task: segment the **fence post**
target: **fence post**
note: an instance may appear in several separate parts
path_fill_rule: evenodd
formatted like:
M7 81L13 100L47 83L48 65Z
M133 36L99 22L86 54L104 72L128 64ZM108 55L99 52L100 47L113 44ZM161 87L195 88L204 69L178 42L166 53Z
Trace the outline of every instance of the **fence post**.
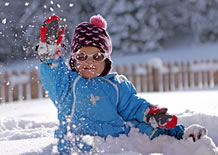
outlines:
M117 72L119 74L121 74L120 70L120 66L118 65L117 64L115 68L115 72Z
M210 70L209 70L207 71L206 71L205 75L206 73L206 78L207 78L205 82L207 85L208 88L210 85L210 78L211 80ZM209 65L210 64L210 60L206 60L206 64Z
M13 101L17 101L18 99L18 85L16 82L13 86L12 84L13 87L12 89L13 95ZM17 77L18 75L19 74L15 71L13 71L12 74L12 76ZM13 81L11 81L11 83L15 82Z
M162 76L161 78L162 82L161 80L162 87L161 85L162 88L162 91L167 91L167 79L168 73L164 72L161 74L159 75ZM166 64L164 63L163 62L163 66L166 67Z
M201 70L200 74L201 72L201 87L202 89L205 85L205 79L206 81L205 76L205 71L203 70ZM203 64L205 62L202 60L201 59L200 64Z
M184 62L181 62L181 71L182 85L182 89L184 89L186 85L185 82L185 66Z
M128 66L125 64L123 67L123 73L126 77L128 80L129 78Z
M23 90L22 95L22 99L25 100L27 99L27 83L24 83L22 86L22 92ZM24 76L26 76L26 72L23 70L21 74Z
M167 66L168 70L168 79L167 77L168 81L167 84L168 82L168 90L171 91L172 89L171 80L172 82L171 73L172 75L171 68L171 64L168 62Z
M191 75L190 66L190 62L187 62L187 76L188 84L188 88L192 87L191 86Z
M152 77L151 72L151 68L147 63L145 68L146 68L147 75L146 73L146 84L147 88L146 89L148 92L151 91L151 81Z
M145 90L145 74L140 74L139 77L140 81L139 79L140 83L141 92L144 92ZM146 70L145 66L142 64L140 64L140 67L144 69L144 70ZM146 73L147 75L147 72L145 71Z
M48 95L43 86L42 88L43 92L43 97L45 97L43 98L48 97Z
M131 70L132 76L132 82L136 89L137 90L139 91L137 87L138 87L136 80L136 67L133 63L131 66L131 68L132 72Z
M197 87L199 86L199 72L198 71L194 71L193 75L194 73L194 86ZM198 61L196 59L194 62L194 65L198 65Z
M167 91L168 89L167 90L167 85L166 81L167 79L167 74L162 74L162 83L163 91Z
M214 73L214 85L217 85L218 83L218 71L217 69ZM214 65L218 65L218 60L213 60L214 64Z
M4 74L4 92L5 98L5 102L9 102L9 86L10 82L9 81L8 74L6 71Z
M30 81L31 93L31 98L33 99L38 98L38 76L36 71L34 70L32 70L30 74L31 76L31 81L30 79L31 83Z
M180 70L176 70L174 74L174 85L177 90L179 87L179 71ZM174 62L174 67L177 69L178 69L179 65L177 62Z
M153 91L159 91L159 70L153 67L152 70L153 86Z

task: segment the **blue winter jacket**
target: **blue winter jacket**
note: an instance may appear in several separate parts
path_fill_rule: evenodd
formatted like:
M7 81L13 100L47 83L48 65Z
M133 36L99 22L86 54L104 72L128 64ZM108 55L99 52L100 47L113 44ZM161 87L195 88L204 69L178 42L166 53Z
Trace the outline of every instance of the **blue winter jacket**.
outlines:
M58 128L55 132L55 137L59 138L58 147L58 151L61 153L70 154L71 151L74 144L66 137L71 133L75 135L88 135L106 137L109 135L116 137L122 134L128 134L130 128L125 122L132 122L134 126L140 128L142 133L146 133L149 137L152 133L153 129L150 125L143 122L144 113L150 104L144 99L137 96L136 90L132 84L123 76L117 75L116 73L110 74L104 77L96 77L89 80L80 76L77 72L74 72L66 66L62 58L60 58L54 63L58 64L54 67L50 67L47 63L41 63L40 68L41 80L45 89L49 92L47 93L57 108L59 124ZM84 145L83 151L88 151L91 147ZM75 142L76 146L79 142Z

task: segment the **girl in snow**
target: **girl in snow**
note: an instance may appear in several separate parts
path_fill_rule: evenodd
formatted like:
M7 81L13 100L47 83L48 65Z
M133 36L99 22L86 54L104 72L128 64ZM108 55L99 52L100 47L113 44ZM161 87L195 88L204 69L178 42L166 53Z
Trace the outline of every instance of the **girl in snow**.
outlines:
M194 140L200 139L200 137L206 134L206 129L200 126L196 126L184 129L184 125L177 125L177 116L167 114L167 108L159 108L151 104L144 99L139 97L132 83L123 76L116 73L111 73L112 61L110 56L112 51L112 44L111 39L106 30L107 24L101 15L90 17L90 22L83 22L76 26L71 45L71 57L69 63L69 69L61 56L62 41L65 27L59 27L60 18L57 16L52 16L45 20L43 25L40 30L40 34L41 40L37 49L41 62L40 68L41 74L41 80L45 89L53 102L57 108L59 124L58 128L55 132L55 136L58 140L58 152L61 154L70 154L75 151L84 152L96 152L97 149L87 136L92 137L100 137L106 140L108 136L117 137L124 135L128 136L131 128L138 128L141 133L149 136L151 140L160 135L167 135L172 136L179 140L186 137L192 136Z

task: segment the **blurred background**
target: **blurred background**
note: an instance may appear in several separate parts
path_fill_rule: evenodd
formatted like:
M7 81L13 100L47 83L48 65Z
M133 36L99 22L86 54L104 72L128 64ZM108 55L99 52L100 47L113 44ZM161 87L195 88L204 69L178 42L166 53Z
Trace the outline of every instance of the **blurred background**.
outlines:
M101 14L107 21L107 29L112 39L113 47L112 59L113 61L113 71L123 74L130 80L131 80L139 92L194 90L205 90L218 89L218 0L134 0L74 0L24 0L20 1L16 0L0 0L0 102L6 102L27 99L46 97L46 93L41 86L39 68L39 59L34 49L39 41L39 33L40 27L45 19L52 15L58 15L62 20L60 24L67 26L65 36L65 44L67 49L62 51L67 63L70 53L70 42L76 25L84 21L88 21L90 17L97 14Z
M39 29L45 18L55 14L62 18L62 24L67 24L67 30L65 43L69 49L69 45L74 27L81 22L89 20L91 16L99 13L105 17L108 23L108 31L112 38L113 42L113 50L115 54L125 54L138 53L155 52L161 49L166 49L176 46L178 42L192 42L202 43L215 42L218 40L218 0L145 0L139 0L135 1L131 0L111 0L107 1L97 0L38 0L34 1L30 0L24 0L20 1L12 0L0 0L0 63L7 63L12 61L29 59L35 56L34 47L39 42Z

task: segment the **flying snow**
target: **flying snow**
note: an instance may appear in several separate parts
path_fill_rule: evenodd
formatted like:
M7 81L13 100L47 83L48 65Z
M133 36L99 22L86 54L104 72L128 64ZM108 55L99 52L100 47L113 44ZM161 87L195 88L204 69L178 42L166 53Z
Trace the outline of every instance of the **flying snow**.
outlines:
M29 2L25 2L25 6L29 6Z
M56 5L58 6L56 7L61 8L61 5L59 4Z
M74 5L75 4L71 3L70 2L69 7L73 7Z
M9 2L5 2L5 6L9 6L10 3Z
M2 23L5 24L6 24L7 20L5 17L3 20L2 18Z
M53 12L55 10L51 7L50 6L50 11Z

